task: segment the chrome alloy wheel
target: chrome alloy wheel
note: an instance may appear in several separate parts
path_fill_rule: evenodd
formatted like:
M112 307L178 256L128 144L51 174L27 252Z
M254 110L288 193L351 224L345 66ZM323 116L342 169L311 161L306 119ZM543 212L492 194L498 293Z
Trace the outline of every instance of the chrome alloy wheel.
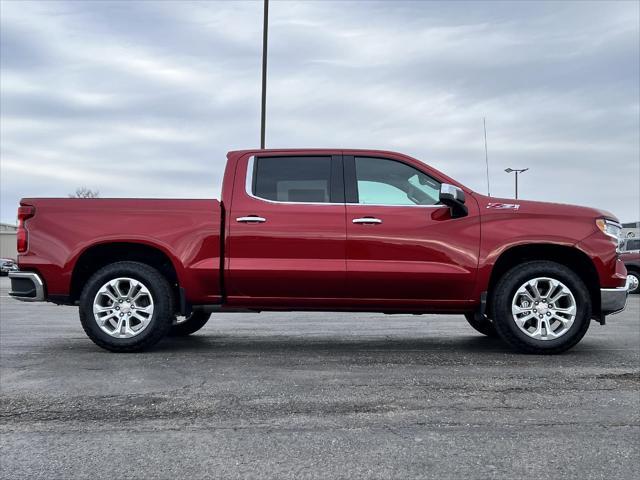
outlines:
M629 274L627 277L627 281L628 289L629 293L635 293L638 289L640 283L637 274Z
M146 329L152 319L154 308L153 298L146 286L139 281L131 278L122 277L111 280L103 285L98 291L93 302L93 312L95 320L102 331L115 338L130 338L136 336Z
M530 280L523 284L516 292L512 301L512 316L519 329L529 337L539 340L553 340L562 336L571 328L576 317L577 309L576 302L573 294L569 288L561 282L555 279L546 277L539 277Z

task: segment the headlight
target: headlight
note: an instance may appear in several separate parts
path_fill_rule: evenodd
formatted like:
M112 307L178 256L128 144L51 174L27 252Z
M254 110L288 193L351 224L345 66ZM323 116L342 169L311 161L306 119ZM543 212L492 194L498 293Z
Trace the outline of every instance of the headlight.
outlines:
M596 224L599 229L606 235L610 237L615 241L616 245L617 251L620 251L621 246L623 238L622 237L622 227L620 223L608 219L600 218L596 220Z

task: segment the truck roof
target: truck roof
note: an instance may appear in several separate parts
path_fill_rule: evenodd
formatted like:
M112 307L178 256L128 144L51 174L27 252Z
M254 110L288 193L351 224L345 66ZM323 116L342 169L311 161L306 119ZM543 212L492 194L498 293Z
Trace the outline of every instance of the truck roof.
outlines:
M380 155L390 155L406 157L408 156L402 153L388 150L366 149L342 148L279 148L261 149L246 149L229 151L228 154L239 154L278 153L313 153L338 154L357 154Z

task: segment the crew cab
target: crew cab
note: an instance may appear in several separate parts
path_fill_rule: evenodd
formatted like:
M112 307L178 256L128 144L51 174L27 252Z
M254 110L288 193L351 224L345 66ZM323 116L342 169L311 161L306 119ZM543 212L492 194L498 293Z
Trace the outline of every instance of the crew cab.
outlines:
M592 208L483 196L418 160L399 153L370 150L306 149L302 150L242 150L228 153L220 200L23 198L19 205L18 260L20 271L10 273L13 298L78 306L84 332L98 345L112 351L134 351L149 347L168 334L187 335L200 329L215 311L358 311L417 314L432 313L463 314L474 329L488 336L498 336L519 352L559 353L578 343L594 319L604 325L606 316L624 309L627 296L627 272L618 255L621 227L613 214Z

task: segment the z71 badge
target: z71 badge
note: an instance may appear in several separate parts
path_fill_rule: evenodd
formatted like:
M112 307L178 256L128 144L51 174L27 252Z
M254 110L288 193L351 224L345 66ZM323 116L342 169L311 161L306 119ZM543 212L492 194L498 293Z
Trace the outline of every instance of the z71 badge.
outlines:
M520 206L519 204L499 203L488 203L486 208L491 209L501 209L518 210Z

